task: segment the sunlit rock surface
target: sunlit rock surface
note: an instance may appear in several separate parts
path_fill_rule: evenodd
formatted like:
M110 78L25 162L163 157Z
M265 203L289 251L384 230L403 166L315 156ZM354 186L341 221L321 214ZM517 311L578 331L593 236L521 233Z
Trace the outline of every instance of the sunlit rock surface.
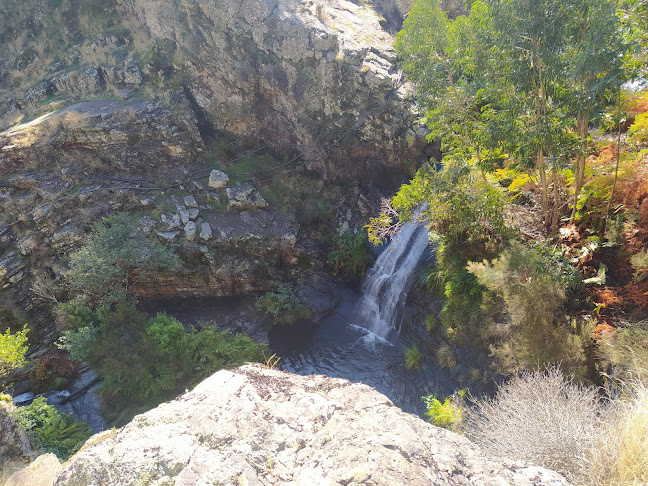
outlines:
M366 385L320 376L299 376L254 365L247 365L231 371L220 371L177 399L137 417L124 428L91 438L87 446L72 458L55 482L56 486L162 484L189 485L382 485L386 486L407 485L567 485L557 473L540 468L497 463L485 457L477 447L461 436L435 427L412 415L402 412L385 397Z

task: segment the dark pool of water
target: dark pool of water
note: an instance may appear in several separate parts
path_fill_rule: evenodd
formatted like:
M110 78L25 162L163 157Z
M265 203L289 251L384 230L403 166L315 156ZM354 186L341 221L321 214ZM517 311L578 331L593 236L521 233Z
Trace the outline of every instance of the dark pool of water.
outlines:
M270 332L270 346L281 357L280 368L301 375L319 374L367 384L387 396L402 410L422 416L425 411L421 397L427 393L451 394L454 390L446 375L434 362L425 362L420 370L406 370L404 359L405 344L396 334L388 341L380 338L350 322L358 297L349 295L340 305L333 314L319 324L306 321L297 326L276 328Z
M432 359L423 363L421 370L406 370L404 354L407 345L395 331L387 340L374 335L365 329L353 324L353 313L360 296L349 290L344 290L344 297L333 313L319 323L306 320L291 326L273 328L269 334L270 348L281 358L279 364L281 369L301 375L318 374L367 384L388 397L402 410L422 416L426 412L420 397L432 393L442 396L451 394L459 387L450 378L448 371L440 368ZM201 299L177 299L146 303L142 306L150 313L164 311L186 324L198 325L202 322L213 321L222 326L237 320L248 321L256 318L249 310L249 298L205 298Z

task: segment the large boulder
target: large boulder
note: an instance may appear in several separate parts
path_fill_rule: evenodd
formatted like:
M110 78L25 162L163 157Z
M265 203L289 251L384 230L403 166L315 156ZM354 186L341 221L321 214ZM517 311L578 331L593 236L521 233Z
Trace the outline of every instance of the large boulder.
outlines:
M59 460L54 454L48 453L40 456L33 462L23 469L17 471L9 477L4 486L51 486L62 468Z
M56 486L163 484L188 485L341 485L472 485L556 485L567 485L566 481L556 473L541 468L497 463L484 456L480 450L466 438L431 425L396 408L390 400L366 385L320 376L298 376L256 365L247 365L231 371L220 371L177 399L139 416L121 430L94 439L70 460L55 482Z

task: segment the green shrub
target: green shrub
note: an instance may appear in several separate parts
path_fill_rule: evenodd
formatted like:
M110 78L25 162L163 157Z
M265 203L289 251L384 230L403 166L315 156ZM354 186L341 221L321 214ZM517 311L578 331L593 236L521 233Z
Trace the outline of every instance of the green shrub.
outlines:
M22 367L26 364L25 354L28 349L27 338L27 334L29 330L25 324L22 330L12 334L8 328L4 334L0 332L0 383L7 377L12 370Z
M58 412L53 406L47 404L47 400L43 397L38 397L30 405L16 409L16 422L26 434L35 448L40 453L54 453L60 460L65 460L79 449L92 433L91 428L84 422L75 420L71 415Z
M552 364L559 364L566 371L579 374L583 372L584 358L583 342L577 326L573 328L568 319L565 305L567 301L568 290L575 288L581 283L577 271L563 260L541 247L529 248L519 243L514 243L497 258L490 263L470 263L467 268L477 278L478 282L500 298L509 317L509 330L491 348L499 373L513 374L522 370L532 370Z
M427 409L426 414L430 422L437 426L453 430L457 430L460 426L463 420L463 406L462 406L465 389L458 392L456 397L446 397L442 404L433 394L421 397Z
M310 318L311 314L308 308L299 298L292 287L288 285L281 285L277 292L269 292L258 298L255 303L255 307L257 311L263 314L271 314L274 325L287 325L295 323L297 320Z
M423 356L417 345L413 345L406 348L404 356L407 369L420 369Z
M639 145L648 145L648 113L644 113L637 116L634 122L630 127L628 131L628 140L633 143Z
M61 349L68 351L71 359L80 362L86 361L96 345L99 332L99 328L92 326L87 326L72 330L65 330L56 345Z
M266 346L254 342L247 336L218 331L207 327L198 332L194 328L187 332L180 321L163 313L159 313L150 319L131 304L122 302L113 306L112 311L102 307L93 315L92 324L75 330L65 331L60 347L70 350L70 357L86 360L102 377L105 419L119 426L131 419L135 414L143 412L175 396L183 390L222 368L236 366L251 361L265 362Z
M426 330L428 333L432 333L436 328L438 324L438 320L436 316L434 314L430 314L426 316L425 320L425 324Z
M145 278L155 271L161 269L172 269L178 266L178 258L167 248L143 233L133 229L135 225L130 215L122 213L105 218L93 226L90 242L70 256L70 268L66 275L66 280L73 291L83 295L85 302L90 302L93 308L102 303L108 304L121 301L128 295L130 287L139 278Z
M335 240L334 245L334 249L328 254L328 263L333 266L335 275L339 274L349 279L362 277L373 262L373 259L365 244L366 240L364 234L360 233L353 234L349 232L342 235Z
M220 332L212 328L205 328L201 332L192 335L193 360L195 364L196 374L192 381L197 382L209 376L220 369L240 366L247 362L265 362L267 347L254 341L248 336L241 334L235 334L228 330Z

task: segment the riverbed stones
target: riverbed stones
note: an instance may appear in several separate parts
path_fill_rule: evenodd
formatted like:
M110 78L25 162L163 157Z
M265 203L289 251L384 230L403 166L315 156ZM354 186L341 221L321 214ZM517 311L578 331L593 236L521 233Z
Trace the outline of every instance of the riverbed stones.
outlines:
M208 186L212 188L222 188L226 187L229 181L229 176L223 172L215 169L211 171L209 178Z
M226 189L227 194L229 201L229 208L239 210L263 208L269 206L265 200L260 194L254 185L250 182L246 182L244 183L240 183Z
M194 196L190 195L183 197L184 204L186 207L191 208L197 208L198 206L197 202Z
M212 231L211 226L209 223L205 222L201 224L200 239L204 241L209 241L212 237Z
M149 216L145 215L139 218L138 222L141 229L144 233L149 233L153 230L157 223L157 220L154 219Z
M180 222L181 220L179 215L174 213L173 213L169 215L167 214L162 214L161 217L161 221L167 225L167 230L172 230L180 227Z
M188 241L192 241L195 239L197 230L196 225L193 221L188 221L184 227L184 229L185 235Z
M178 211L182 224L187 224L189 221L193 221L197 219L199 215L199 210L195 208L188 209L181 207Z
M70 486L82 484L140 484L143 478L155 478L155 484L333 485L484 486L500 485L531 486L567 486L567 482L557 473L541 468L494 462L466 438L432 425L413 415L402 412L390 400L367 385L321 376L299 376L258 365L246 365L236 369L220 371L198 385L194 390L137 417L128 425L88 446L71 458L55 482L55 486Z
M173 241L177 236L178 238L178 232L176 231L168 231L166 232L156 231L157 236L163 240L164 241L169 243Z

